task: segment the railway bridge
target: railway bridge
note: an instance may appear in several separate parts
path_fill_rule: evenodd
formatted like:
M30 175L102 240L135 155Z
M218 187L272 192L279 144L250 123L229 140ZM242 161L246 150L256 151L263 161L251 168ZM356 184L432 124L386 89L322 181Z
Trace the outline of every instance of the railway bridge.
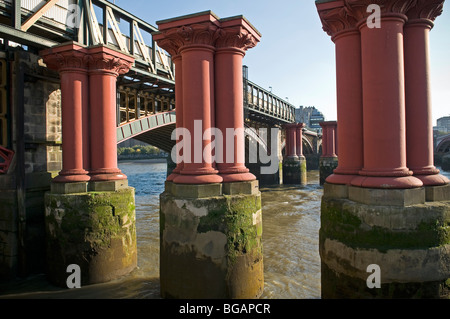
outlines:
M184 100L181 87L177 82L183 77L170 48L156 41L155 37L161 30L108 1L102 0L60 0L36 1L2 0L0 4L0 104L0 279L6 279L46 271L52 284L65 286L67 275L67 262L81 266L83 285L104 282L128 273L135 268L137 258L134 216L134 190L117 167L117 143L135 137L170 153L177 142L170 137L181 119L194 111L187 106L179 113ZM250 81L243 63L230 69L240 75L238 83L233 83L240 91L230 114L236 113L237 124L244 127L247 152L236 149L236 154L248 154L254 143L277 158L274 179L267 181L279 183L284 179L279 168L285 157L299 157L320 152L321 136L295 124L294 106ZM213 189L220 196L228 193L236 201L253 200L255 211L246 217L260 219L257 184L254 178L236 183L216 183ZM259 41L259 35L242 16L222 20L210 12L203 12L194 19L209 17L210 28L218 28L227 32L241 25L243 32ZM166 193L173 191L183 197L190 192L205 192L203 184L180 191L187 185L182 183L166 189ZM262 134L266 128L277 128L276 149L271 144L270 133ZM244 163L225 163L231 171L242 172ZM258 163L249 169L256 172L262 166ZM260 242L260 232L253 240ZM204 111L214 111L205 105ZM253 225L246 231L253 232ZM291 181L300 184L301 179Z

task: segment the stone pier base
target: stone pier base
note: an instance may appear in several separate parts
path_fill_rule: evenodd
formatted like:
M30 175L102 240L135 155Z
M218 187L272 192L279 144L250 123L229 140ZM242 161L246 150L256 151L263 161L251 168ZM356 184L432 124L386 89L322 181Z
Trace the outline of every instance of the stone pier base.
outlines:
M426 192L425 188L404 190L365 189L325 183L321 211L320 252L322 267L321 273L322 298L450 298L450 200L450 185L446 186L448 190L439 189L439 194L447 194L447 201L426 201ZM373 271L368 272L367 267L374 264L380 266L380 276L381 288L368 288L367 280Z
M305 157L285 157L283 160L282 170L283 178L283 184L296 184L307 185L307 166Z
M264 280L263 270L261 197L258 186L258 181L250 182L198 185L184 185L167 182L165 191L160 197L161 208L160 212L161 232L160 268L161 294L163 298L197 299L224 298L240 299L259 298L263 292Z
M321 157L319 161L320 181L320 185L324 185L326 180L328 176L330 176L337 167L338 165L338 158L336 157Z
M137 267L136 229L135 224L135 203L134 188L126 187L114 191L101 191L81 193L65 194L47 193L45 198L46 210L46 217L45 221L47 237L47 275L50 282L61 287L67 287L66 280L71 273L67 273L67 267L72 264L78 265L81 270L81 286L111 281L129 273Z

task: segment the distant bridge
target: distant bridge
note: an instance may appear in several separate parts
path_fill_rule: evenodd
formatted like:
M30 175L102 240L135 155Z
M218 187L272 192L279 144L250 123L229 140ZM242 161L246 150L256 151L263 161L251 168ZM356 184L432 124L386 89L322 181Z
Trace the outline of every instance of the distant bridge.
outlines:
M441 136L436 139L436 142L435 153L449 153L450 151L450 134L442 136Z

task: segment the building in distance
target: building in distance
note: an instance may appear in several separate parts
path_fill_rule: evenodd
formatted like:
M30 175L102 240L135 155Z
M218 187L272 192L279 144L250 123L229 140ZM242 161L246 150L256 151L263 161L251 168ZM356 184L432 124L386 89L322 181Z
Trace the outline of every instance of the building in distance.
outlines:
M319 123L325 121L324 115L318 109L313 106L301 106L295 110L295 116L296 122L302 123L306 123L306 128L311 131L314 131L320 134L322 133L322 129Z

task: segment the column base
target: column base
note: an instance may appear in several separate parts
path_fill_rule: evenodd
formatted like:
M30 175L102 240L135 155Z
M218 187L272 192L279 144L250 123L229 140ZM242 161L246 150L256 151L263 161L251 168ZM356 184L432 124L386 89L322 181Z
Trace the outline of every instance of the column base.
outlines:
M324 185L325 182L328 177L333 174L333 171L337 168L338 164L338 158L336 157L321 157L319 161L320 181L320 185Z
M54 183L79 183L86 182L90 181L91 177L89 176L87 171L83 170L70 170L68 171L61 171L58 176L57 176L51 181Z
M370 176L360 176L353 179L352 178L351 185L354 186L368 188L394 189L404 189L411 188L422 187L423 185L422 181L421 181L415 177L411 176L394 177Z
M96 170L90 171L91 182L92 181L98 182L103 181L107 181L124 180L128 177L124 174L118 169L98 169L100 170Z
M303 157L284 157L282 166L283 176L283 184L294 184L307 185L307 174L306 159Z
M160 212L161 228L160 265L161 294L163 298L198 299L241 299L260 298L264 285L262 243L261 193L253 187L255 182L229 183L226 187L231 194L233 189L239 194L225 195L221 184L209 185L182 185L166 182L166 191L160 196L161 208Z
M325 188L321 209L321 228L319 234L319 249L322 263L321 276L322 298L450 298L450 266L444 261L450 259L450 240L448 232L450 202L441 201L414 204L413 196L425 198L425 188L414 190L374 190L363 189L364 197L358 201L343 198L333 193L335 185L330 189ZM367 281L373 272L366 270L369 265L378 265L380 269L380 278L381 288L368 288ZM355 198L355 192L349 186L349 198ZM385 192L381 198L381 192Z
M442 175L438 174L433 174L435 175L414 175L417 179L421 180L424 186L442 186L450 183L450 180L446 177Z
M354 179L361 176L357 175L356 173L355 175L347 174L340 174L335 172L326 178L325 183L340 185L350 185L353 179Z
M47 238L47 277L52 284L61 287L67 287L67 279L70 274L66 272L68 266L74 264L79 266L81 270L81 286L107 282L128 274L137 267L137 253L135 219L134 188L126 188L116 192L102 192L78 194L59 194L47 193L45 199L46 213L45 222Z

